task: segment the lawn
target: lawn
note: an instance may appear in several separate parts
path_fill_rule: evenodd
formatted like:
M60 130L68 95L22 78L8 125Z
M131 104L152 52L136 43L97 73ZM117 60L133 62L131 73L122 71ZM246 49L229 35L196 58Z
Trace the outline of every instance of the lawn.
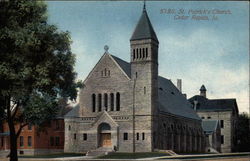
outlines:
M117 153L113 153L106 155L98 157L100 159L133 159L144 158L155 157L166 156L170 156L166 153L162 152L144 152L138 153L140 152L136 153L123 153L115 152Z
M56 154L52 154L36 155L22 155L18 157L20 158L55 158L70 157L85 156L85 154L81 153L54 153Z

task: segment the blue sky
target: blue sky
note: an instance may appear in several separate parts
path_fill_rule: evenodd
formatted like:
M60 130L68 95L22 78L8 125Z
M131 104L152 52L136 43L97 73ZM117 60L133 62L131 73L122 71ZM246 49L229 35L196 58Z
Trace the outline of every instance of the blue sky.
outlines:
M187 94L188 98L199 93L199 89L202 84L206 85L208 98L236 98L241 113L249 110L249 24L249 2L200 2L196 1L192 2L164 1L147 1L146 6L149 17L160 42L159 47L159 74L171 80L176 85L176 78L181 78L183 83L183 92ZM48 10L49 22L58 26L60 30L69 31L73 42L71 47L77 58L75 71L78 73L78 79L84 80L90 71L104 53L103 45L108 45L110 53L127 61L130 60L129 56L130 49L129 40L140 16L142 12L143 1L98 1L94 2L80 1L48 1ZM192 19L193 14L187 12L191 10L211 10L230 11L232 14L205 14L196 16L208 16L209 20L196 20ZM191 16L186 20L175 20L174 18L178 13L173 14L161 13L161 9L173 9L177 11L183 8L185 16ZM217 16L218 20L211 20L212 16Z

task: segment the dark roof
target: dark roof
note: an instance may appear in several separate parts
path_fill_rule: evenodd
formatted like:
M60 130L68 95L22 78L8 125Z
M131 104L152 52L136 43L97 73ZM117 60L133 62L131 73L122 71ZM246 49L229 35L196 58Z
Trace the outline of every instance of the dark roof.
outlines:
M58 101L58 105L59 109L56 117L59 118L63 118L70 110L71 112L72 107L73 108L70 104L66 103L69 101L66 99L61 99Z
M143 9L142 15L141 16L134 31L132 36L130 40L130 41L133 40L150 39L152 39L158 42L158 40L154 30L147 14L146 9Z
M131 77L131 68L130 63L127 62L113 55L110 55L117 63L127 75L130 79Z
M200 119L196 113L192 108L192 106L179 90L176 87L171 81L163 77L159 76L158 79L158 85L159 109L161 111L170 113L176 115L194 119L200 120Z
M206 89L204 85L202 85L200 89L200 91L206 91Z
M204 97L199 95L196 95L187 100L192 104L194 104L195 99L198 103L196 109L198 111L224 111L233 110L235 109L238 114L238 109L236 101L236 99L208 99Z
M214 130L215 132L219 123L218 120L202 120L202 127L204 131L206 134L210 134L214 132Z
M79 104L78 104L74 106L71 111L70 111L63 117L68 118L73 117L77 117L79 113L79 107L80 109Z
M158 82L159 90L158 88L159 103L159 107L160 111L167 112L175 115L182 116L188 118L196 119L200 120L200 119L196 113L192 108L192 106L184 96L179 91L171 81L167 79L160 76L158 78ZM131 70L131 64L115 56L111 55L121 68L129 77L131 76L130 72ZM79 108L79 105L76 107L65 116L68 117L72 117L76 116L75 112L78 112Z

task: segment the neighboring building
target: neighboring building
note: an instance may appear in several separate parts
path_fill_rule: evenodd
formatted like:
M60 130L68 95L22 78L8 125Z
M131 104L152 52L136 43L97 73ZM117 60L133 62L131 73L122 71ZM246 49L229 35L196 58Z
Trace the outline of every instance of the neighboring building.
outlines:
M236 99L208 99L206 96L206 89L204 85L202 85L200 89L200 95L196 95L189 99L190 103L194 105L193 106L194 110L196 110L201 119L206 120L218 120L220 121L221 131L221 152L231 152L235 151L236 145L236 125L238 118L238 108L237 104Z
M24 127L17 140L17 144L18 154L23 155L21 154L30 155L53 153L63 152L64 146L64 120L63 116L72 109L71 108L70 106L64 106L66 107L61 107L56 119L51 120L51 121L46 123L40 128L36 126L32 126L28 125ZM9 130L8 125L6 122L1 125L0 132L0 153L3 153L8 154L10 147L9 134ZM19 129L20 124L16 125L16 130Z
M221 130L220 125L218 120L203 120L202 123L202 127L205 133L206 137L206 152L221 152Z
M204 145L205 139L201 124L201 120L191 106L187 100L174 85L171 81L158 75L158 48L159 42L151 24L145 8L144 8L139 21L130 40L131 49L130 52L130 63L108 53L105 46L106 51L84 81L84 88L80 91L79 100L79 105L65 116L65 152L83 152L99 150L104 147L108 150L116 150L120 152L150 152L159 149L171 149L177 152L185 152L204 151Z

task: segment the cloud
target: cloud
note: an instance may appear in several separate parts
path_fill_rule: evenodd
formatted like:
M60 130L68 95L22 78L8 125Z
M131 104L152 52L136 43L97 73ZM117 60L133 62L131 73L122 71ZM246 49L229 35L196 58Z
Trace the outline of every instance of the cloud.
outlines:
M240 112L245 112L249 111L249 93L248 86L249 72L247 60L243 61L240 65L236 63L232 64L220 60L227 56L231 57L232 52L229 51L236 51L238 46L232 45L231 40L227 40L226 38L219 35L211 29L202 28L202 29L195 30L188 35L184 36L175 32L167 31L161 35L162 40L160 40L161 44L159 64L160 64L159 70L161 75L171 79L175 82L177 78L181 78L183 81L183 92L187 93L189 97L199 94L199 88L203 83L207 89L207 96L212 99L227 98L236 98ZM238 53L239 55L246 53Z

